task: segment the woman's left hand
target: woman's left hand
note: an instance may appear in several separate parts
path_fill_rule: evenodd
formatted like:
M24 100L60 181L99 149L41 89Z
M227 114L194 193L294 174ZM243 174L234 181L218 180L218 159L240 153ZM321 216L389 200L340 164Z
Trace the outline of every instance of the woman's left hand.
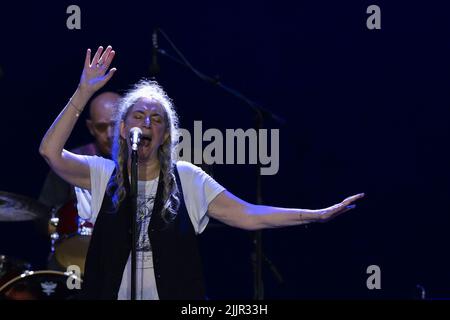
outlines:
M317 222L322 222L320 223L326 222L332 219L333 219L343 213L355 208L356 206L354 202L364 197L365 195L364 193L360 193L349 197L344 200L340 203L324 209L317 210L318 215Z

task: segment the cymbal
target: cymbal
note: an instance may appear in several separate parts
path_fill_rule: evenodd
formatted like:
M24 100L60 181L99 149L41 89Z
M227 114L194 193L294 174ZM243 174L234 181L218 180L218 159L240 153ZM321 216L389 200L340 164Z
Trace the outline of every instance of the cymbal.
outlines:
M36 200L30 198L22 195L0 191L0 222L5 222L24 221L35 220L43 218L49 216L49 208Z

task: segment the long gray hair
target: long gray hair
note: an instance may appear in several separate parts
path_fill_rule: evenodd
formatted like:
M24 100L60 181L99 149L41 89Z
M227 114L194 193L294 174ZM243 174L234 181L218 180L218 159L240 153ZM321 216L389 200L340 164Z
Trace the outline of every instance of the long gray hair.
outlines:
M115 174L108 185L108 193L112 198L114 210L117 210L121 202L126 198L126 190L124 186L124 168L127 164L128 158L128 145L126 140L121 137L120 132L120 125L122 121L125 121L133 105L142 98L147 98L155 100L163 107L165 119L166 131L170 135L160 147L157 154L160 165L163 187L163 207L161 211L162 218L166 222L172 221L175 217L180 204L179 194L173 169L176 159L176 145L179 139L178 117L171 100L166 93L158 83L154 81L144 79L140 81L129 91L124 96L119 103L117 110L114 116L114 136L112 148L112 157L116 166Z

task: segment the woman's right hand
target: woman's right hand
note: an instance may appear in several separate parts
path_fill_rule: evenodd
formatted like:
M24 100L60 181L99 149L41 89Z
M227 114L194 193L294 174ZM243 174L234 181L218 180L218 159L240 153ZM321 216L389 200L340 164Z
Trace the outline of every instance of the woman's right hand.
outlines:
M113 68L108 71L108 69L115 55L115 51L109 45L103 53L103 47L100 46L94 56L91 63L91 51L89 48L87 51L84 66L79 85L80 90L89 95L93 95L97 91L103 87L113 76L117 69Z

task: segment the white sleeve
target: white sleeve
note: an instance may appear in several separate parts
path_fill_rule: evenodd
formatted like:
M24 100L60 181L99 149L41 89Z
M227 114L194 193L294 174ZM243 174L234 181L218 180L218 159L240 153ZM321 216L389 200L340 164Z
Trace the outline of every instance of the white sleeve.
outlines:
M94 224L101 207L108 182L113 172L115 165L113 161L97 156L83 156L89 165L90 171L91 191L75 187L75 191L77 199L77 209L80 217Z
M188 162L178 160L177 165L183 191L185 204L192 223L194 227L196 234L203 232L206 227L209 220L207 213L209 203L219 194L226 189L222 186L200 168Z

